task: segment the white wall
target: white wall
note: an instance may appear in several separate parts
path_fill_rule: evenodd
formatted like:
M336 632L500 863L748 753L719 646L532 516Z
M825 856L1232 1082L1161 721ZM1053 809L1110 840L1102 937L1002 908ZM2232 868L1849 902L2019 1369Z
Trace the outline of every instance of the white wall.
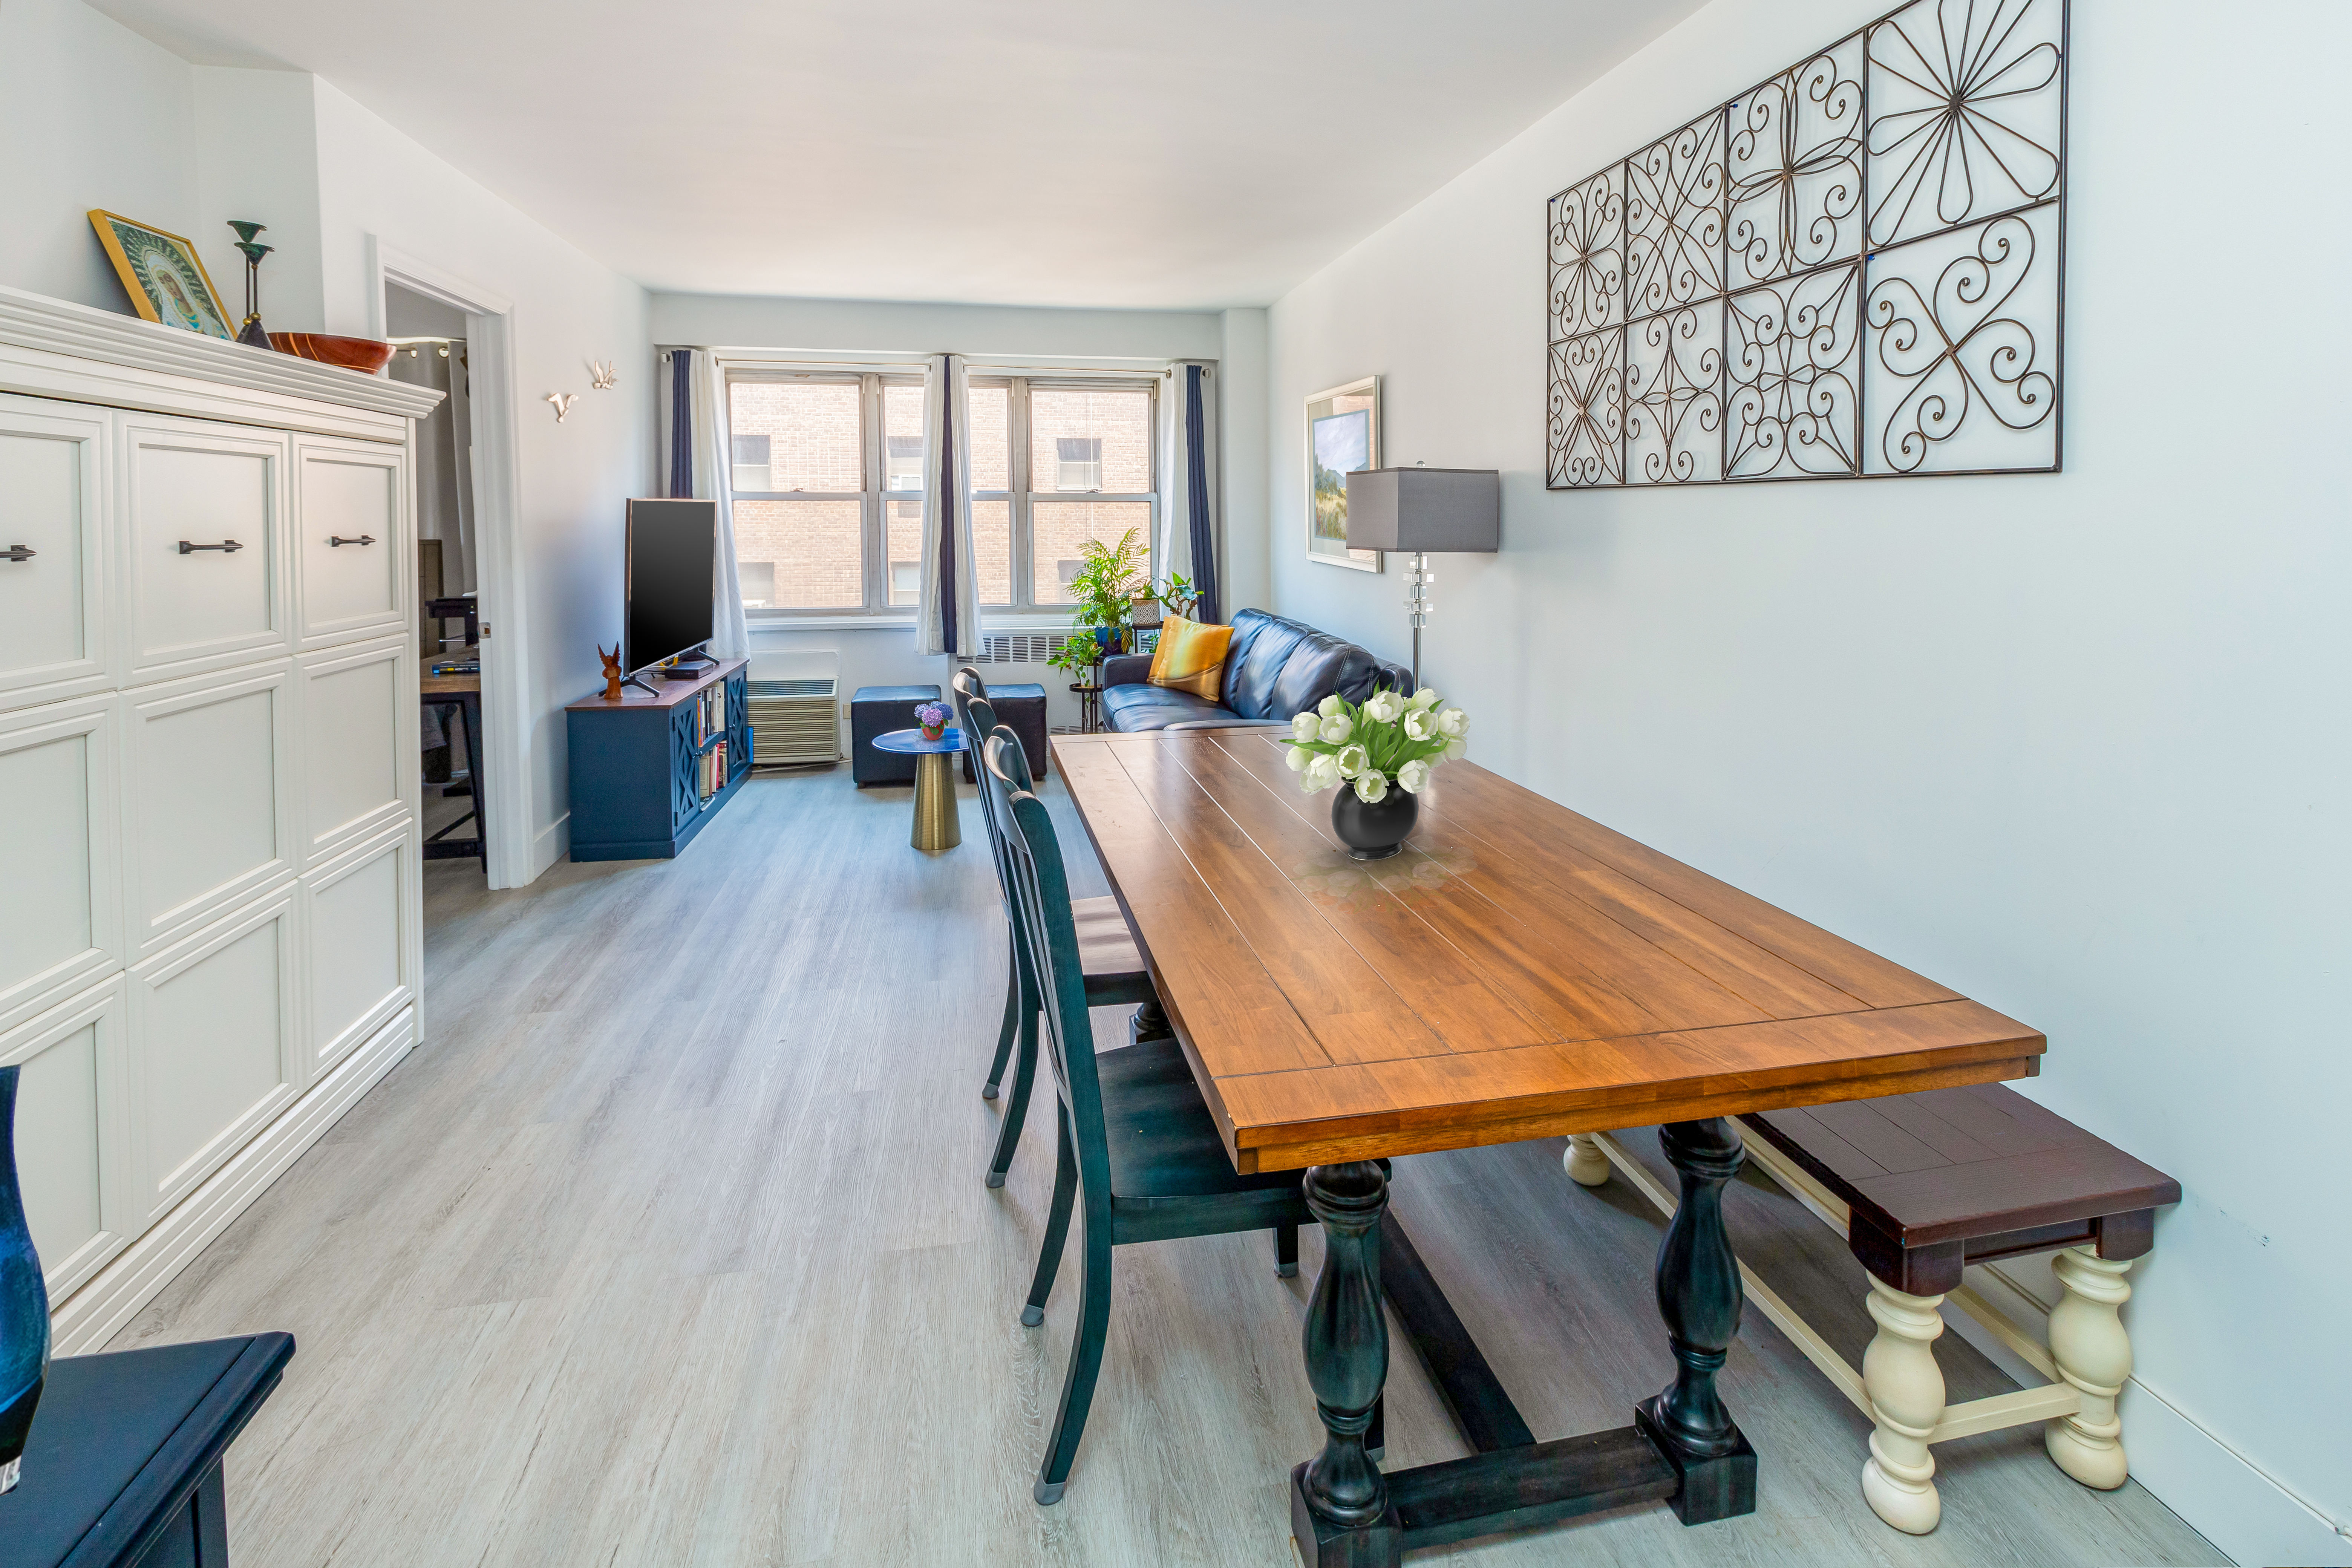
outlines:
M260 263L258 293L265 329L282 331L323 331L324 328L323 258L320 249L321 189L315 119L316 78L302 72L202 67L194 69L199 215L194 237L233 322L241 320L246 265L229 219L265 223L257 240L277 248Z
M499 658L498 637L520 638L530 660L524 744L529 755L533 875L561 857L569 841L565 704L599 688L598 638L615 639L621 616L620 569L625 498L651 493L652 380L646 290L595 262L322 80L316 89L325 330L353 334L368 331L373 309L369 238L511 301L521 579L525 592L522 627L494 626L487 658ZM611 392L590 391L588 363L593 358L632 368ZM554 390L581 395L562 426L542 398Z
M1280 608L1398 656L1406 649L1400 581L1308 563L1302 550L1301 399L1364 373L1383 374L1388 459L1504 470L1504 552L1441 560L1426 672L1475 715L1477 761L2046 1030L2051 1054L2025 1091L2182 1180L2129 1310L2141 1382L2218 1442L2158 1443L2160 1411L2126 1402L2126 1444L2147 1487L2242 1561L2343 1561L2352 1547L2228 1453L2342 1519L2352 1510L2352 1364L2336 1316L2352 1283L2336 1161L2352 1077L2336 994L2351 939L2344 679L2352 664L2352 536L2342 469L2352 323L2311 291L2342 273L2352 228L2338 195L2352 114L2338 67L2352 47L2352 9L2315 0L2215 12L2185 0L2080 0L2074 9L2064 475L1552 495L1544 489L1545 197L1876 14L1876 0L1719 0L1281 300L1272 310L1273 583Z
M127 314L134 313L86 215L103 208L200 240L191 68L184 61L75 0L0 0L0 283ZM207 254L206 263L230 310L241 300L241 281L233 288Z
M1265 311L1194 312L1066 310L673 294L653 295L650 328L654 343L835 354L957 353L1028 360L1152 362L1185 357L1219 361L1223 373L1222 491L1229 572L1228 605L1263 604L1268 588L1263 569L1265 477L1264 450ZM912 630L905 626L866 628L831 625L798 630L755 621L754 651L836 651L844 700L860 685L945 683L955 661L916 654ZM1049 718L1055 725L1077 722L1076 701L1048 670ZM1022 627L1060 628L1067 615L1049 612L1018 619ZM1011 617L990 616L991 630L1015 624Z

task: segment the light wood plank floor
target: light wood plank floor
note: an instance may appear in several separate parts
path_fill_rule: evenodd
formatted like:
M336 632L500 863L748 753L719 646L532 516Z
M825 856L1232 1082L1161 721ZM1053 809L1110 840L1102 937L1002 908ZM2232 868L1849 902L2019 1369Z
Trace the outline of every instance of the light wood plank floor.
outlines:
M1091 1426L1066 1502L1040 1510L1028 1491L1066 1355L1075 1289L1066 1275L1041 1330L1016 1322L1049 1194L1052 1134L1043 1095L1006 1188L980 1182L1000 1112L976 1093L1000 1013L1004 938L975 801L964 791L964 847L935 858L908 849L909 791L852 789L846 771L756 779L677 862L558 866L529 889L488 895L470 861L427 866L426 1040L118 1338L113 1348L279 1328L300 1342L287 1380L228 1458L232 1552L239 1568L438 1564L1286 1564L1286 1468L1320 1445L1297 1344L1320 1240L1303 1237L1301 1278L1278 1280L1263 1235L1121 1248L1109 1348ZM1727 1394L1763 1457L1759 1512L1692 1531L1654 1507L1427 1555L1430 1562L1715 1564L2217 1563L2224 1560L2148 1493L2086 1491L2054 1470L2030 1428L1940 1447L1944 1524L1924 1540L1880 1525L1858 1495L1866 1424L1753 1312L1728 1363ZM1567 1181L1553 1141L1400 1162L1396 1207L1540 1436L1617 1426L1671 1374L1649 1280L1661 1221L1621 1180L1592 1194ZM1741 1252L1857 1361L1869 1332L1860 1273L1833 1236L1765 1184L1748 1183L1733 1206ZM1423 1464L1464 1450L1401 1342L1391 1378L1390 1464ZM1942 1353L1955 1401L2010 1385L1950 1334ZM1104 890L1063 795L1049 785L1085 894Z

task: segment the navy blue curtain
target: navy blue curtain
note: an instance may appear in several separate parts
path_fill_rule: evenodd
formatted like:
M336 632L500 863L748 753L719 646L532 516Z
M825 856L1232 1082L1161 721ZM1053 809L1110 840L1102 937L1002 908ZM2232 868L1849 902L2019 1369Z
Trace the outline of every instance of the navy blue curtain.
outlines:
M937 372L941 384L940 446L937 475L938 516L937 568L939 574L940 622L944 647L951 654L960 646L958 616L956 531L961 521L957 515L959 489L955 483L958 409L949 356L942 356Z
M671 459L667 495L670 499L693 499L693 445L691 414L691 349L677 349L671 353Z
M1186 492L1189 508L1189 540L1194 583L1200 597L1194 617L1202 623L1222 623L1214 538L1212 527L1204 444L1204 420L1201 365L1190 365L1188 371L1185 411L1187 458Z

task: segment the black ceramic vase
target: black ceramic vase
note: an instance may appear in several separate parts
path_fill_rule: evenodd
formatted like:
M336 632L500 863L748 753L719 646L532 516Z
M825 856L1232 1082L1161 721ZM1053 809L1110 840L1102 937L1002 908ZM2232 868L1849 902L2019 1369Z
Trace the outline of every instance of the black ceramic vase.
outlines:
M26 1439L43 1385L50 1348L48 1306L42 1272L24 1213L14 1153L14 1114L20 1067L0 1068L0 1492L13 1489L18 1478Z
M1417 823L1417 796L1392 784L1388 794L1377 803L1364 803L1345 781L1336 792L1331 813L1334 833L1349 847L1353 859L1374 860L1397 855Z

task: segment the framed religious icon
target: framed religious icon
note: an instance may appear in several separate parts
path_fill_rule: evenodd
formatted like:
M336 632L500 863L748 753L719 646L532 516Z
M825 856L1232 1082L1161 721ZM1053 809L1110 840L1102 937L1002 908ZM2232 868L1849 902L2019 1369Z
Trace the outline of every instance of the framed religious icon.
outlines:
M1312 395L1306 400L1306 506L1307 554L1314 561L1363 571L1382 572L1384 557L1381 552L1349 548L1346 476L1350 472L1380 467L1379 377L1371 376Z
M135 309L142 319L233 342L236 338L194 246L187 239L104 210L93 209L88 215Z

